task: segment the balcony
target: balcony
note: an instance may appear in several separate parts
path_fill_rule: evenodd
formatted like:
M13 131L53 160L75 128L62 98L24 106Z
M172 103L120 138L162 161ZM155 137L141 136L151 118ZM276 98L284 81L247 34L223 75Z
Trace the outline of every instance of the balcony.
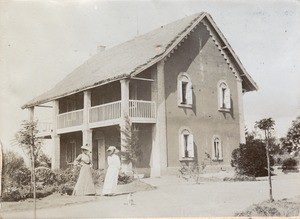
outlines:
M102 127L112 125L120 124L121 114L121 101L112 102L107 104L100 105L89 108L89 127L91 128ZM131 122L138 123L156 123L156 113L155 102L151 101L129 100L129 114Z
M83 109L79 109L81 110L77 110L60 114L57 117L57 132L58 134L66 132L78 131L81 130L83 123Z
M117 101L109 103L95 106L89 108L88 113L89 128L94 128L120 124L121 120L121 101ZM129 114L131 122L138 123L156 123L156 107L155 102L151 101L133 100L129 100ZM78 110L60 114L57 117L57 132L58 134L76 131L80 131L82 129L83 121L83 109Z
M132 122L141 123L155 123L156 119L156 107L155 102L151 101L133 100L129 100L129 115L131 119Z
M89 111L89 123L90 128L101 127L109 125L119 124L119 121L121 117L121 101L115 101L117 102L113 102L96 106L90 108Z

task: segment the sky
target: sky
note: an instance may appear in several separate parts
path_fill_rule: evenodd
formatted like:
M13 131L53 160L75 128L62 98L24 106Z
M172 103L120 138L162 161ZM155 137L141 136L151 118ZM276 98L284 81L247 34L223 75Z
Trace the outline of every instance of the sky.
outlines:
M246 93L244 97L244 112L247 129L252 130L255 122L263 118L271 117L276 121L275 133L278 138L285 135L293 120L300 115L300 64L299 60L300 46L300 0L282 0L246 1L238 0L161 1L157 0L149 1L101 1L91 0L71 1L55 0L26 1L0 0L0 118L0 139L5 149L17 149L13 143L14 135L20 128L21 121L29 118L27 110L22 110L21 106L38 95L50 89L57 83L96 52L99 45L103 45L109 48L183 17L204 11L210 14L231 45L246 69L259 87L258 91ZM41 114L45 115L42 109Z

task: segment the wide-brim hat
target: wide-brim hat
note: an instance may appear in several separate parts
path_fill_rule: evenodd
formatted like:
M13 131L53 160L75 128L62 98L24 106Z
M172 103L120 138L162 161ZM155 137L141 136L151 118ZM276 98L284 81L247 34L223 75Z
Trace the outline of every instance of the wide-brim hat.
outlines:
M90 151L90 147L86 145L85 146L81 146L81 150L82 149Z
M109 146L107 150L107 152L112 151L113 151L113 152L117 150L118 149L114 146Z

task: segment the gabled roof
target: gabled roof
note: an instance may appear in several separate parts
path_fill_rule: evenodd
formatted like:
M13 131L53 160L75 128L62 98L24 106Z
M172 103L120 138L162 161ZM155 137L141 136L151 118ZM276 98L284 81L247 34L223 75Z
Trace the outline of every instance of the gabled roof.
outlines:
M257 86L250 76L246 71L225 38L219 30L209 14L205 13L198 13L166 25L107 50L99 53L93 56L67 76L53 88L25 104L22 109L45 103L62 97L98 86L102 84L136 75L166 57L200 22L205 20L206 24L215 34L218 39L228 50L229 54L229 58L233 65L238 69L240 77L243 79L243 88L247 91L257 90Z

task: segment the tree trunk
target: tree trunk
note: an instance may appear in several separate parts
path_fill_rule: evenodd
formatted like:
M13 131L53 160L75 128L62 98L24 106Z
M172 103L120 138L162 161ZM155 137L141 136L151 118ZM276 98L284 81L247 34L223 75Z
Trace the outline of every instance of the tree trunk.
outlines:
M32 171L32 177L33 191L34 207L34 219L36 219L36 186L35 171L35 162L33 148L31 148L31 155Z
M269 191L270 201L273 202L274 200L272 194L272 185L271 176L270 161L269 149L269 145L267 141L266 150L267 159L268 171L268 175L269 187Z

